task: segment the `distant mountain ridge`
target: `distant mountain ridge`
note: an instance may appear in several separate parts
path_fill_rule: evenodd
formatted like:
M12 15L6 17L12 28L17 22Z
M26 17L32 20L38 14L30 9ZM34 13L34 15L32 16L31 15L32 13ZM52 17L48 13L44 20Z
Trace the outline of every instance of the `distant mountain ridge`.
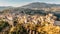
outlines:
M14 8L11 6L0 6L0 11L11 8Z
M31 3L27 5L21 6L24 8L47 8L56 7L60 7L60 4L51 4L45 3L37 2L33 2L35 3Z
M29 9L36 8L40 9L38 8L47 8L56 7L60 7L60 4L52 4L39 2L35 2L28 4L20 7L16 7L17 8L26 8L24 9L28 8ZM15 8L15 7L9 6L0 6L0 11L5 9L14 8Z

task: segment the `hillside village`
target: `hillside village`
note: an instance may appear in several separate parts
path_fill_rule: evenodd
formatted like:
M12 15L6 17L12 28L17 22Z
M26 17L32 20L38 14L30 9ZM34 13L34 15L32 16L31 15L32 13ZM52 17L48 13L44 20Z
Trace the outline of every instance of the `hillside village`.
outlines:
M44 22L48 22L49 24L49 22L54 24L55 20L56 22L57 17L55 16L52 15L54 14L49 14L45 16L39 15L26 15L20 14L18 15L9 14L5 15L1 15L0 18L1 20L9 22L10 25L12 21L12 25L14 20L14 19L18 19L18 22L20 19L20 23L22 21L24 23L29 23L26 21L30 21L36 23L34 24L38 24L39 20L40 21L43 23Z
M9 33L12 33L14 32L17 33L18 31L21 31L19 33L23 33L24 34L24 31L23 30L25 30L25 34L31 34L32 33L33 34L34 33L34 34L37 33L38 34L38 33L42 33L43 32L44 33L44 30L42 29L42 31L40 31L41 30L40 27L42 28L42 27L44 27L44 29L45 29L46 26L46 29L47 29L48 26L48 30L45 30L46 33L50 34L49 32L52 32L51 34L53 34L54 33L54 31L52 32L52 31L50 31L48 32L48 30L50 30L49 27L51 28L52 27L54 29L54 28L57 28L57 30L59 30L58 32L55 31L56 33L59 33L60 30L59 29L59 25L57 26L57 24L55 24L55 21L56 21L57 17L50 13L48 15L37 15L36 13L35 15L19 14L17 16L16 14L11 14L9 13L9 14L3 14L0 16L0 21L3 24L5 21L8 24L0 30L1 32L0 33L6 33L7 34L9 32ZM22 31L20 30L20 26L23 30ZM3 21L3 23L1 21ZM2 25L0 25L1 27ZM17 28L17 27L19 27ZM35 28L37 28L35 29ZM17 30L17 32L16 31ZM4 25L3 25L4 26ZM18 29L19 29L19 30ZM35 32L36 31L36 32ZM7 33L6 32L7 32Z
M52 4L43 3L35 2L36 3L32 3L21 7L7 7L10 9L5 9L0 11L0 34L60 34L60 5ZM3 6L3 8L4 8L4 7Z

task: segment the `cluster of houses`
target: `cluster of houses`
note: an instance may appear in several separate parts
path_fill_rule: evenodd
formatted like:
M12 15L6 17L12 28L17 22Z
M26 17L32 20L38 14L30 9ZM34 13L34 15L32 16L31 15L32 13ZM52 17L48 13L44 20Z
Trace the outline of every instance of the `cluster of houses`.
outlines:
M28 26L25 24L30 24L30 26L32 26L33 28L33 26L38 24L42 24L47 22L48 24L45 24L47 27L48 25L49 24L55 25L53 24L57 21L56 20L57 17L52 14L44 15L33 15L21 14L15 15L17 14L8 14L4 15L0 15L0 21L3 20L3 21L7 21L9 25L11 25L13 28L15 26L14 23L15 25L14 20L16 20L18 24L23 24L24 27L28 29L25 30L28 30L26 31L30 33L29 34L33 33L34 34L36 33L37 34L40 32L36 32L33 30L31 30L25 26ZM32 23L33 25L31 25ZM39 31L39 28L38 29Z
M24 24L28 23L35 24L46 22L54 24L52 23L54 23L56 18L53 14L49 14L45 16L39 15L32 15L20 14L18 15L9 14L5 15L0 15L0 19L4 19L3 20L8 22L9 24L13 26L14 22L13 23L14 19L17 19L18 23L26 23Z

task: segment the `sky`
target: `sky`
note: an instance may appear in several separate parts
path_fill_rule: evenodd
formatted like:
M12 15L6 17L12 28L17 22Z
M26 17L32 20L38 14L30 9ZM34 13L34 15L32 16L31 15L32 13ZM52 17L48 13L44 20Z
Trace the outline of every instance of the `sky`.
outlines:
M12 6L17 7L21 6L34 2L40 2L49 3L56 4L60 4L60 0L0 0L0 6Z

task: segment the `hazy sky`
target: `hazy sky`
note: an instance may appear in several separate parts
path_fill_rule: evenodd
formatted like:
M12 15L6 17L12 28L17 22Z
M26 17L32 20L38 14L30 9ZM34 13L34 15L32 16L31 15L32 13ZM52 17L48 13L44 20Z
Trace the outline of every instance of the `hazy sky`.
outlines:
M32 2L41 2L52 3L60 4L60 0L0 0L0 6L16 6L16 7L28 4Z

